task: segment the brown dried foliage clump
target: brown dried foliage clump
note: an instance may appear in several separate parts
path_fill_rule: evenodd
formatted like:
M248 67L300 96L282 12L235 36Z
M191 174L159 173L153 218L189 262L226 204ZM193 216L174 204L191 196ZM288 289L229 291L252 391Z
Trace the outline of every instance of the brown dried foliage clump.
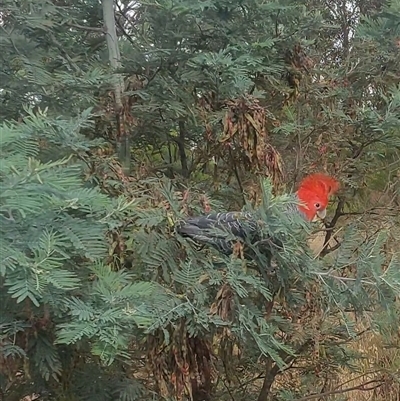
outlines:
M117 111L116 104L115 93L111 90L100 93L98 100L98 105L95 110L96 117L96 132L101 134L105 138L113 140L129 135L132 129L137 126L138 122L132 115L131 112L133 105L139 101L135 91L143 89L144 85L143 79L138 76L134 75L129 77L125 80L122 92L121 103L120 107Z
M293 101L299 96L300 92L300 84L304 76L304 74L308 75L313 67L315 62L308 56L303 48L300 44L296 44L292 49L287 50L285 56L285 60L287 67L287 74L286 78L289 85L293 90L287 95L286 103Z
M191 401L210 400L213 389L213 384L215 376L214 357L210 348L208 341L204 338L189 335L184 320L175 325L170 325L167 330L170 337L168 342L165 338L164 334L161 330L154 334L148 337L148 365L149 371L153 374L159 394L164 397L175 397L176 400L189 400Z
M231 156L239 162L238 164L247 171L260 174L270 177L274 185L277 186L282 183L284 178L283 167L283 162L280 154L273 146L270 142L268 124L274 125L276 121L268 117L266 109L260 105L258 100L249 96L248 98L235 99L227 102L228 109L223 120L223 134L218 142L228 148Z
M234 357L240 358L241 354L240 344L237 339L232 333L229 326L225 326L214 336L214 346L217 350L220 359L224 366L228 382L231 381L234 376L234 372L235 366L232 362ZM234 302L234 293L228 284L224 284L219 290L213 303L210 308L210 313L213 315L218 315L223 321L232 322L234 318L235 307Z

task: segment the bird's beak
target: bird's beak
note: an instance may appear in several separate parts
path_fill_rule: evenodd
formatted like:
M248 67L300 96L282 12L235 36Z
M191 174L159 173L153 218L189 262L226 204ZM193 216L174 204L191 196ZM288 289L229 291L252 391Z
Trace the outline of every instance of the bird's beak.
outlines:
M316 212L318 213L316 213L319 218L321 219L325 219L326 215L327 214L326 209L322 209L322 210Z

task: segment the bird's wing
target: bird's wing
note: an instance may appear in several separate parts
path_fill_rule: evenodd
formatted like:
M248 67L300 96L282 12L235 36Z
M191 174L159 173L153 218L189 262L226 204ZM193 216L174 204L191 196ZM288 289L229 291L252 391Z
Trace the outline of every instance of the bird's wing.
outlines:
M188 237L199 243L212 245L221 252L226 254L230 254L234 243L238 240L244 241L247 239L251 240L252 237L257 234L258 228L258 224L251 213L245 212L228 212L226 213L215 213L202 216L192 217L178 223L176 229L179 234L184 237Z

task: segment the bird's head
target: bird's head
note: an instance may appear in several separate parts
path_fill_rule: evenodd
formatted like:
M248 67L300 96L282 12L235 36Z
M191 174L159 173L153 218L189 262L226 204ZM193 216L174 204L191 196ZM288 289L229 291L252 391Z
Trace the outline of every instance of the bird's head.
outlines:
M308 221L312 221L317 218L324 219L326 215L326 209L329 201L329 197L339 189L339 182L334 178L324 174L318 173L305 177L301 182L298 190L297 195L301 203L299 207L300 211L304 214Z

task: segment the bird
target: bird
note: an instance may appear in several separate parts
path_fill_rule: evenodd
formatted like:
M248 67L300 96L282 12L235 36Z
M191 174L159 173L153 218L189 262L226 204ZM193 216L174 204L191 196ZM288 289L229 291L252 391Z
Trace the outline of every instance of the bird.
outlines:
M198 245L203 246L210 245L224 255L230 255L234 252L235 244L239 243L255 245L260 245L259 251L266 255L270 265L271 255L271 246L282 247L282 240L278 238L267 237L263 238L257 216L251 212L246 211L238 212L231 212L211 213L187 218L177 222L175 229L176 233L184 238L188 238ZM299 213L306 221L311 222L320 219L326 219L326 210L330 197L337 192L340 186L339 181L332 177L323 173L315 173L305 177L301 182L296 193L298 204L285 206L284 213ZM254 248L251 252L252 246L243 252L246 259L255 259Z

